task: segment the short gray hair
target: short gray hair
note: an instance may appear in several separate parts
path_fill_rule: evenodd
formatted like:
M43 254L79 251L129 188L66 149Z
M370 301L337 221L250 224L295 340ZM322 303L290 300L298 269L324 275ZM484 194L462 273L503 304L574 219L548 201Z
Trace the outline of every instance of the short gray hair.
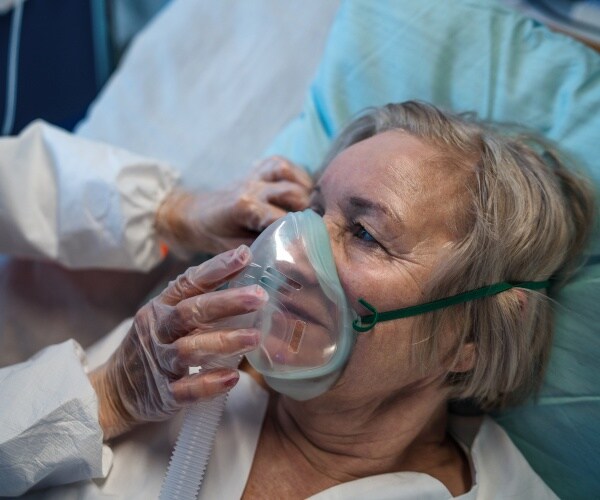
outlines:
M429 301L504 281L540 281L552 278L553 287L561 286L577 267L593 224L594 204L592 191L584 178L567 169L550 144L519 128L494 125L477 120L472 113L454 114L421 102L409 101L367 110L345 128L334 143L323 164L325 166L340 152L353 144L388 130L403 130L436 147L441 153L440 168L463 168L469 173L467 189L470 199L461 201L457 240L451 258L438 269L425 288ZM427 367L439 360L440 338L435 334L449 327L457 334L457 342L450 356L457 356L464 344L474 342L477 354L474 368L466 373L448 372L447 379L453 398L472 398L484 409L499 408L520 402L539 388L549 356L553 331L553 310L551 300L545 293L522 289L513 289L503 293L423 315L414 334L415 353L421 366Z

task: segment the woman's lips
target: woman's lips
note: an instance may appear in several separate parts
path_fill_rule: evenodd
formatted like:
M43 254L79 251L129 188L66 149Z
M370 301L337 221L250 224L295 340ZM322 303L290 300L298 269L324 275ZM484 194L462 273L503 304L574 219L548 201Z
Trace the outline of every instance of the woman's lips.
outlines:
M335 348L332 332L333 323L330 316L326 314L326 310L321 301L316 314L315 309L306 305L311 303L309 299L302 302L289 300L280 301L277 313L273 314L269 334L264 337L260 347L261 356L271 369L282 369L286 371L292 367L303 368L320 366L327 362Z
M315 314L312 309L299 304L297 301L289 301L285 300L280 302L284 309L283 314L290 315L297 319L308 323L312 323L326 329L329 327L324 322L321 314Z

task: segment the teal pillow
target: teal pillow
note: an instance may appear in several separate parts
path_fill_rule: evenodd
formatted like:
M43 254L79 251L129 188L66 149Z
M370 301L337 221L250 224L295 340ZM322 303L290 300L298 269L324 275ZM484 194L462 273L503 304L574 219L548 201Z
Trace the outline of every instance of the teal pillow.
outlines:
M457 111L476 111L480 117L496 121L521 123L537 130L552 140L592 177L598 190L600 183L599 147L600 133L600 55L567 37L550 31L543 26L492 0L455 0L448 2L433 0L345 0L334 23L321 64L309 91L302 114L285 128L266 153L281 154L313 171L318 167L333 138L347 122L365 107L413 99L424 100ZM600 261L600 237L593 238L589 263L558 296L556 336L548 373L539 400L496 416L533 467L558 495L565 498L598 498L600 491Z

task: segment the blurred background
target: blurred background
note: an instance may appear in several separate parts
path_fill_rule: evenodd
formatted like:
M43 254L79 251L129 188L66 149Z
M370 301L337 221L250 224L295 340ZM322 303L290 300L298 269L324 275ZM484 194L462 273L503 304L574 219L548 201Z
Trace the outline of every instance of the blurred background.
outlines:
M2 121L2 135L15 135L35 118L40 118L71 131L84 115L90 103L98 93L114 69L131 39L170 0L0 0L0 117Z
M42 118L51 123L70 130L83 118L89 105L112 73L134 35L146 25L170 0L0 0L0 121L0 132L3 136L16 134L35 118ZM502 0L553 28L576 37L600 50L600 0Z
M600 50L600 0L503 0L506 4L510 5L555 30L563 32L582 41L596 50Z

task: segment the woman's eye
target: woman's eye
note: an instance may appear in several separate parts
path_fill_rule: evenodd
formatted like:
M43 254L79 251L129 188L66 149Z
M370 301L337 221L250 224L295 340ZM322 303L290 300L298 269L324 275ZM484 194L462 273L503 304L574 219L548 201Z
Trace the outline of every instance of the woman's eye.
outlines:
M361 225L359 224L355 224L354 236L359 239L364 241L365 242L378 244L377 240Z

